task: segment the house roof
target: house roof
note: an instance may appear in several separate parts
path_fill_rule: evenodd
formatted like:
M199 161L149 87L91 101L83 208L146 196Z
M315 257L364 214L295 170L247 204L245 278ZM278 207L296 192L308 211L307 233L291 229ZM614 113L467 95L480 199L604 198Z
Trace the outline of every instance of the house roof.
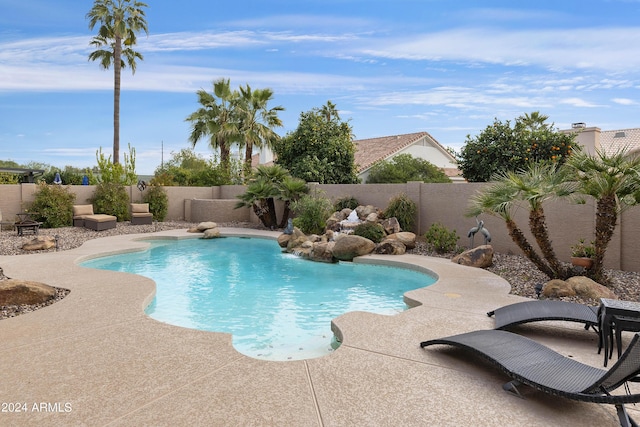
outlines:
M370 168L375 163L381 160L387 159L407 147L424 138L435 147L439 148L444 152L450 155L445 148L426 132L419 132L407 134L397 135L366 139L353 141L356 145L355 160L358 170L358 174Z
M600 138L600 145L605 153L612 154L620 151L624 149L627 151L636 151L640 150L640 128L631 128L633 129L628 129L609 131L601 131Z

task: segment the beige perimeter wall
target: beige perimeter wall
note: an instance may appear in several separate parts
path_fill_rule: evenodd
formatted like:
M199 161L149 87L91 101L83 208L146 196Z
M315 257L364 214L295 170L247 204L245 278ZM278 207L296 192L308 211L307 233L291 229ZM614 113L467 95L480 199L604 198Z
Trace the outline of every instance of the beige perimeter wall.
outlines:
M456 184L426 184L417 182L402 184L312 185L334 201L343 197L355 197L362 205L373 205L384 210L393 196L405 193L419 205L419 211L413 233L424 234L432 224L438 222L457 232L460 246L468 247L471 241L467 236L470 229L476 225L476 219L465 216L469 198L486 184L478 183ZM238 201L237 196L245 191L245 187L238 185L217 187L165 187L169 198L168 220L183 220L192 222L211 221L220 222L243 221L260 222L249 208L233 209ZM595 204L589 199L586 204L578 205L563 201L545 204L548 230L559 258L564 261L569 261L569 247L581 238L592 241L595 222ZM640 247L636 240L640 235L640 207L634 207L624 212L621 216L613 239L607 251L606 267L640 272ZM33 200L37 188L36 184L18 184L14 185L0 185L0 209L5 219L15 218L15 214L26 209ZM509 236L504 222L498 218L484 215L477 219L483 220L492 237L491 243L497 252L508 253L521 253ZM70 190L76 194L76 204L86 204L93 194L95 186L69 186ZM535 246L534 240L528 231L528 210L524 207L516 213L516 222ZM130 201L139 202L143 194L133 185L128 190ZM482 244L482 236L476 235L474 245Z

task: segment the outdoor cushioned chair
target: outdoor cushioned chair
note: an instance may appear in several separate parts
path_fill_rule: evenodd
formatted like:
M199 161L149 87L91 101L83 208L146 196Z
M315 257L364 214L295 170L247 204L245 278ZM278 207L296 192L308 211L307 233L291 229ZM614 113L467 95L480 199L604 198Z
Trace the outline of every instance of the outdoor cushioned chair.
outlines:
M73 205L73 225L76 227L84 227L98 231L114 228L116 227L117 217L111 215L99 214L93 214L93 205Z
M583 364L573 359L566 357L543 345L530 339L510 332L499 330L480 330L458 335L426 341L420 344L422 348L437 344L450 345L467 350L489 362L500 369L513 380L504 385L502 389L522 397L517 389L522 383L545 393L574 400L615 405L622 426L638 426L627 414L624 404L640 402L640 394L610 394L628 381L639 381L640 365L640 335L636 334L625 352L608 371Z
M149 211L149 203L130 203L131 217L131 225L137 225L152 224L153 219L153 215Z
M94 215L93 209L93 205L89 204L90 205L73 205L73 227L84 227L84 220L87 216Z
M582 304L551 300L533 300L508 305L486 313L490 317L495 315L495 329L503 329L514 325L538 321L556 320L577 322L585 324L585 329L591 328L598 333L598 307L584 305Z

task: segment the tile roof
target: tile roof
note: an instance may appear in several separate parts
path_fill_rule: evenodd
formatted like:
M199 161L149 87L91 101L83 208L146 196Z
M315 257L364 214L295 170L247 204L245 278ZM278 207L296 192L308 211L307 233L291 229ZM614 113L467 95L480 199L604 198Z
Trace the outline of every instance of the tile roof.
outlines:
M355 140L353 144L356 144L355 161L359 173L369 168L378 161L386 159L405 148L424 138L432 145L441 149L446 152L445 148L426 132L418 132L407 134L397 135L366 139L359 140Z
M612 154L624 149L628 151L635 151L640 150L640 128L634 128L632 129L628 129L609 131L601 131L600 138L600 146L606 154Z

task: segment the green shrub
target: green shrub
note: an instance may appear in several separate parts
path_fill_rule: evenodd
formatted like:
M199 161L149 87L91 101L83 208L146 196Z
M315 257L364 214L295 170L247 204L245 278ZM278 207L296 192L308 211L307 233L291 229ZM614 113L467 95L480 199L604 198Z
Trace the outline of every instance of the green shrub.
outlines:
M168 209L168 197L166 192L162 186L151 185L146 192L143 197L143 202L149 203L149 210L153 215L154 220L160 221L160 222L164 221L167 215Z
M295 215L293 221L293 225L297 227L306 234L323 234L326 226L326 221L333 212L333 206L330 200L317 191L312 194L304 195L299 199L291 203L291 209Z
M359 203L357 199L351 196L349 196L338 199L334 205L334 210L336 211L340 211L346 208L352 209L352 210L359 206Z
M56 228L70 226L72 225L73 215L72 209L75 201L76 195L70 192L68 186L54 185L48 185L45 183L40 183L37 190L34 201L28 209L32 212L32 218L37 221L42 222L42 227L47 228Z
M381 224L377 223L367 222L363 222L355 227L353 234L366 238L372 241L377 244L381 242L385 238L386 234L384 228Z
M383 215L387 218L395 217L398 221L402 230L405 231L411 231L413 227L418 209L416 203L405 194L402 193L397 196L393 197Z
M425 239L429 248L440 254L452 252L455 252L459 238L455 230L450 231L443 225L439 223L433 223L424 235Z
M124 185L114 182L102 182L96 186L96 190L91 201L94 207L94 213L105 214L116 216L118 221L130 220L129 205L129 197L124 186Z

